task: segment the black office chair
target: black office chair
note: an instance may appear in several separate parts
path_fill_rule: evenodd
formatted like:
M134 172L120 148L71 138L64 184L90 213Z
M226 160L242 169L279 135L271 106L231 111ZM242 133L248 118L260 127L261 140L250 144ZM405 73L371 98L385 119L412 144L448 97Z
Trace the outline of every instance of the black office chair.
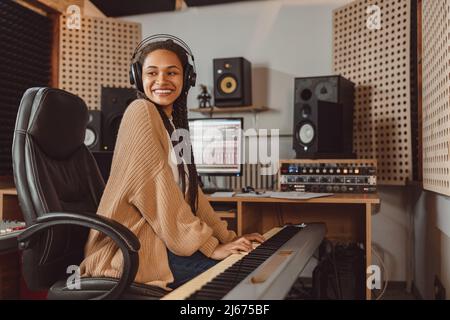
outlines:
M157 299L166 294L166 290L156 287L133 283L139 264L138 251L140 247L139 241L133 233L118 222L95 214L104 189L104 183L94 159L90 152L84 144L85 131L88 119L88 112L84 101L78 97L62 90L49 88L30 88L24 94L18 112L13 143L13 161L14 177L20 205L28 228L18 238L19 246L23 251L23 275L30 290L49 290L48 299ZM89 229L95 229L107 235L117 244L123 255L124 264L121 278L80 278L81 289L73 289L74 283L66 281L74 272L67 268L72 265L78 266L82 262Z

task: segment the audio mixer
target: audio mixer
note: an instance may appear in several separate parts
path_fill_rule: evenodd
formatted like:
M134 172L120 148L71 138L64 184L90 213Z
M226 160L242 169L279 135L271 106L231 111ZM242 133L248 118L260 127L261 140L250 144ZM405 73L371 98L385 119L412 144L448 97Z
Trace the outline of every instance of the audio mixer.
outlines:
M369 193L376 192L377 178L376 176L377 170L376 160L357 160L353 159L349 160L310 160L297 159L293 160L281 160L279 174L279 190L284 191L343 193Z

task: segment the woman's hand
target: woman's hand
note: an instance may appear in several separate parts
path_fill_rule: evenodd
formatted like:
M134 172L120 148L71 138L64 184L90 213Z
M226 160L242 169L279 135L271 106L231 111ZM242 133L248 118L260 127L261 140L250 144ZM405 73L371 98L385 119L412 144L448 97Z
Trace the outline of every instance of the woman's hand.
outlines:
M218 245L212 254L210 258L217 260L222 260L232 254L238 253L241 251L248 252L253 250L252 241L262 242L266 240L258 233L253 233L245 235L236 238L231 242L226 244L222 244Z
M247 234L243 235L240 237L236 237L233 241L243 238L244 238L250 241L255 241L261 243L265 241L265 239L261 234L257 233L250 233L252 234Z
M241 251L248 252L252 250L252 245L250 241L244 238L238 238L226 244L219 244L216 248L212 254L210 258L217 260L222 260L232 254L239 253L239 251Z

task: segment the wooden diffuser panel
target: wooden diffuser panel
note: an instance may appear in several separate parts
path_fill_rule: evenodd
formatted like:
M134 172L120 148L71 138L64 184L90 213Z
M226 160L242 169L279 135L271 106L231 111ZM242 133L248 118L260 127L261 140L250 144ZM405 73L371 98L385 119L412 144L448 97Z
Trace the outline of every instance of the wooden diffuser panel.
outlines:
M263 165L259 164L243 164L242 169L243 171L241 176L237 177L228 177L228 187L234 190L239 190L247 186L251 186L257 189L274 190L276 187L276 181L277 175L267 175L263 174Z
M111 18L82 17L80 29L67 29L66 24L66 16L62 15L60 23L59 78L59 88L66 90L79 96L85 101L90 110L100 110L101 86L116 87L130 87L129 78L129 69L131 57L135 48L141 39L141 26L137 23L127 22Z
M354 149L358 158L378 159L378 183L383 185L404 185L408 180L412 180L411 119L410 113L411 105L410 60L410 35L411 9L410 0L358 0L333 11L333 65L335 73L340 74L356 84L355 93L354 128ZM365 11L372 5L377 5L381 10L381 29L369 29L367 25L369 14Z
M449 37L450 31L450 0L422 0L422 107L423 161L423 185L425 189L441 193L446 195L450 195L450 120L449 94L450 54L450 41Z

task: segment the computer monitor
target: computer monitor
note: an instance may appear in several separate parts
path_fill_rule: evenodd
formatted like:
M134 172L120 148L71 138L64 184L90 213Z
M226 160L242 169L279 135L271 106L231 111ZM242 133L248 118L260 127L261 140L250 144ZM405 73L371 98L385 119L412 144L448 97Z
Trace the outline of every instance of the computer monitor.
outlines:
M189 119L190 134L195 163L199 175L234 176L240 176L242 173L242 160L243 118L204 118L200 119Z

